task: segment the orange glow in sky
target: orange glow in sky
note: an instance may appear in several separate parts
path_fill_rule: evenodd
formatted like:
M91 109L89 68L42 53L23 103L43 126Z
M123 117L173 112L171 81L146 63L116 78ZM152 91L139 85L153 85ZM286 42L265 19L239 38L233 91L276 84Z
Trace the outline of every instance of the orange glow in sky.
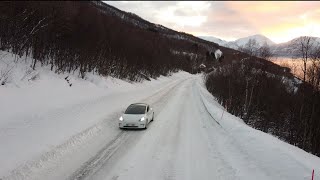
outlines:
M299 36L307 35L312 36L320 36L320 2L313 2L293 1L295 2L286 1L280 2L282 1L252 2L239 1L237 2L227 2L228 6L232 9L239 12L240 15L255 27L259 30L258 34L262 34L268 37L272 40L277 43L285 42L290 40Z
M273 41L277 43L285 42L297 37L306 35L320 37L320 2L316 1L226 1L153 1L136 2L130 1L125 2L117 1L105 1L109 4L126 11L132 12L151 22L163 25L174 30L181 31L192 34L196 36L212 36L223 39L228 41L256 34L261 34L269 38Z

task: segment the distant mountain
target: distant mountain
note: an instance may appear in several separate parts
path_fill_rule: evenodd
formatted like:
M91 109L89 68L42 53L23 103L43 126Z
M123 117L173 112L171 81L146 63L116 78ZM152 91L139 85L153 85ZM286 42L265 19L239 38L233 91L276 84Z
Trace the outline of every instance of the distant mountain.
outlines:
M297 48L297 42L299 42L302 37L297 37L299 38L296 38L284 43L274 44L276 45L271 46L271 49L276 56L289 57L295 57L299 56L299 45ZM311 37L311 41L313 45L313 47L318 46L320 45L320 38L318 37Z
M257 43L261 46L263 46L265 42L266 43L270 46L277 44L275 43L265 36L259 34L255 34L257 35L254 35L238 39L233 42L239 46L242 46L246 44L250 39L252 39L256 40Z
M199 38L209 41L216 43L223 46L224 44L225 46L228 42L229 41L222 40L222 39L211 36L199 36Z
M275 43L265 36L258 34L254 35L248 37L240 38L234 41L227 41L211 36L200 36L198 37L218 44L220 44L219 45L237 50L242 46L246 44L250 39L254 39L258 43L260 47L265 43L269 45L274 55L280 57L293 57L298 56L298 50L296 46L293 45L302 37L298 37L287 42L277 44ZM314 41L313 45L320 45L320 38L318 37L312 37L313 42Z
M270 46L277 44L275 43L268 38L262 35L258 34L250 36L247 37L241 38L240 38L234 41L227 41L211 36L200 36L198 37L209 41L214 42L222 46L228 47L233 49L237 49L241 46L245 45L250 39L254 39L260 45L258 46L262 46L265 42L266 43Z

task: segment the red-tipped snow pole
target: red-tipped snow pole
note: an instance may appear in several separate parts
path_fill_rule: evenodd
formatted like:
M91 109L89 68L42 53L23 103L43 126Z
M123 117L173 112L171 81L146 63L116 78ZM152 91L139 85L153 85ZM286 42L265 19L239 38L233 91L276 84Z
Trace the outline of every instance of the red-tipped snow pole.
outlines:
M314 170L313 168L312 175L312 180L314 180Z

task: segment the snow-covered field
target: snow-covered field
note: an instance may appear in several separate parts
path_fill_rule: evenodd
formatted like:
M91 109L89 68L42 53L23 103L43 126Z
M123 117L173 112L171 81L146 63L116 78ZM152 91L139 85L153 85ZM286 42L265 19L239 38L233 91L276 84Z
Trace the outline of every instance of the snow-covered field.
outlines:
M291 179L311 179L311 171L315 168L315 179L320 178L320 159L298 148L281 141L270 135L251 128L244 124L242 120L224 111L221 107L204 87L201 75L191 75L185 72L180 72L168 77L162 77L141 83L130 83L119 79L101 77L91 74L87 74L87 80L83 80L74 75L69 75L71 88L65 79L66 74L56 74L50 71L48 67L38 67L36 71L29 72L24 60L14 64L12 54L8 54L0 60L0 71L13 67L8 79L8 83L0 87L0 179L158 179L175 179L179 180L194 179ZM122 112L129 104L136 102L146 102L152 105L155 112L155 119L146 130L119 130L118 125L118 119ZM2 51L0 55L6 54Z

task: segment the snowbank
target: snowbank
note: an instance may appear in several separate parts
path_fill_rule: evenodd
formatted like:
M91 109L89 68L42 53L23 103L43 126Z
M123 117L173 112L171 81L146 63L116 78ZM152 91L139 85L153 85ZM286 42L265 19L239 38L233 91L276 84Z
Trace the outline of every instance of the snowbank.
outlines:
M252 164L252 168L259 167L266 176L270 176L270 179L311 179L311 173L314 168L316 170L315 179L320 178L319 172L320 162L320 158L305 151L297 147L282 141L271 135L250 127L243 122L243 120L225 111L223 107L219 104L205 88L204 84L199 84L199 88L202 100L208 111L222 129L226 132L227 137L222 142L221 147L227 156L225 158L232 164L240 164L244 163L244 160ZM238 145L238 152L230 152L228 148L223 144L230 143ZM243 178L252 176L252 172L247 172L243 169L239 175L243 177ZM242 158L243 154L248 154L248 157Z

